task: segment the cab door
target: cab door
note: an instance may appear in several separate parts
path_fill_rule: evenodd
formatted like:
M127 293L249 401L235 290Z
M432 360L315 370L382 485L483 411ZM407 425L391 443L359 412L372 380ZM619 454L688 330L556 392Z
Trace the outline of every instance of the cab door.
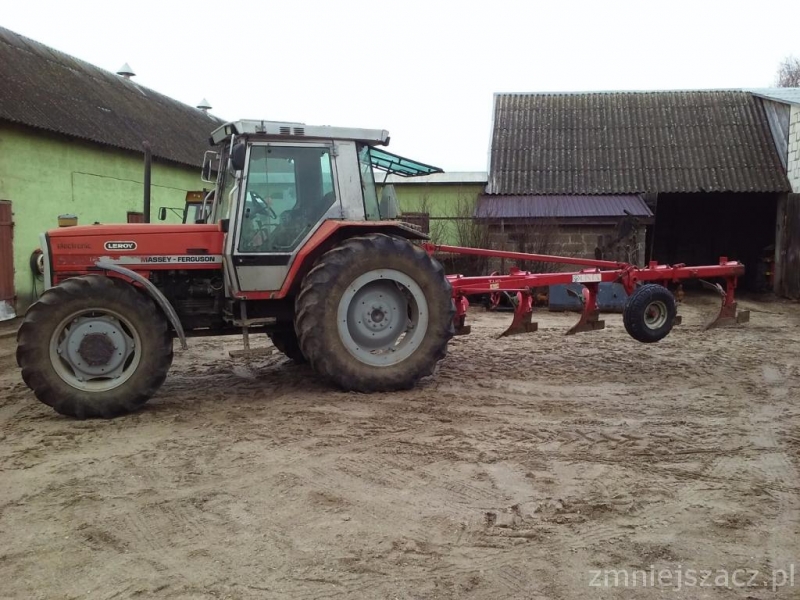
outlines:
M297 252L325 219L342 217L342 210L338 192L333 143L294 144L288 143L254 143L248 149L246 167L242 180L243 189L231 220L230 241L237 291L278 291L284 282Z

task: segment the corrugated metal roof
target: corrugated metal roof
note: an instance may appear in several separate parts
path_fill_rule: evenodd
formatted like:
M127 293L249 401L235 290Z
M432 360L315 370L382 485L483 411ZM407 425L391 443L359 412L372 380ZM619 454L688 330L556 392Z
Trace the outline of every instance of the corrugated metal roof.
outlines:
M497 194L607 194L652 192L751 191L776 192L790 191L789 184L773 142L762 107L750 93L739 91L699 91L695 92L660 92L557 94L495 94L490 172L487 192Z
M650 218L653 214L640 195L510 195L481 195L478 200L475 216L481 218L557 218L622 217L629 213L634 217Z
M754 95L790 104L800 104L800 88L751 88L747 90Z
M149 141L155 156L179 163L196 166L201 164L203 152L207 149L209 133L223 121L140 85L0 27L0 119L138 152L142 152L142 141Z

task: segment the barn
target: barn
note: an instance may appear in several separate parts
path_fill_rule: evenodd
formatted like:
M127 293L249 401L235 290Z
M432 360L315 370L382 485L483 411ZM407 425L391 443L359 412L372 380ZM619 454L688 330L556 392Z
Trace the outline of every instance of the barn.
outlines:
M745 90L560 93L517 93L495 94L488 184L477 210L491 205L493 218L511 222L520 217L520 205L542 204L537 198L548 197L555 207L565 203L581 207L569 213L575 218L586 218L593 212L609 212L608 204L636 197L654 216L641 215L637 240L642 246L638 262L653 260L670 263L716 263L721 256L741 260L749 267L744 283L749 289L762 290L776 286L773 273L782 269L784 258L776 245L780 206L785 206L793 189L761 96ZM596 231L587 230L571 253L578 255L594 255L590 240L598 238Z

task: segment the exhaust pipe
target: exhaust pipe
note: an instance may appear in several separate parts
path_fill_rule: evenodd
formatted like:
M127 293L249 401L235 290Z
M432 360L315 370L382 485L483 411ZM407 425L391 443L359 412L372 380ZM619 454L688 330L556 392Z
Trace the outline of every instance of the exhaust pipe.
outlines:
M143 209L144 223L150 223L151 197L151 173L152 159L151 146L147 141L143 142L144 152L144 190Z

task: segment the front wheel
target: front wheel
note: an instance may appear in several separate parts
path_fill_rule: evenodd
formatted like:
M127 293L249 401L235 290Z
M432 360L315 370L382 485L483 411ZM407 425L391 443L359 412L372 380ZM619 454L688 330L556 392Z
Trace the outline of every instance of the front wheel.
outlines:
M304 279L296 304L296 327L303 355L307 357L313 369L344 389L365 392L389 391L413 387L420 378L432 374L437 363L445 356L448 342L454 332L453 320L455 312L451 287L440 264L420 248L406 240L381 234L348 239L322 256Z
M69 279L46 291L36 303L30 307L18 332L17 361L22 370L23 379L39 400L63 414L79 418L112 417L137 410L155 393L165 379L173 357L172 340L166 319L151 300L125 281L105 276L91 275Z
M293 329L285 329L269 333L268 336L275 347L288 358L297 364L305 364L307 361L301 350L297 336Z
M637 288L628 299L623 310L623 321L627 332L635 339L644 343L651 343L659 341L669 334L674 325L677 309L674 297L669 290L659 284L646 284Z

